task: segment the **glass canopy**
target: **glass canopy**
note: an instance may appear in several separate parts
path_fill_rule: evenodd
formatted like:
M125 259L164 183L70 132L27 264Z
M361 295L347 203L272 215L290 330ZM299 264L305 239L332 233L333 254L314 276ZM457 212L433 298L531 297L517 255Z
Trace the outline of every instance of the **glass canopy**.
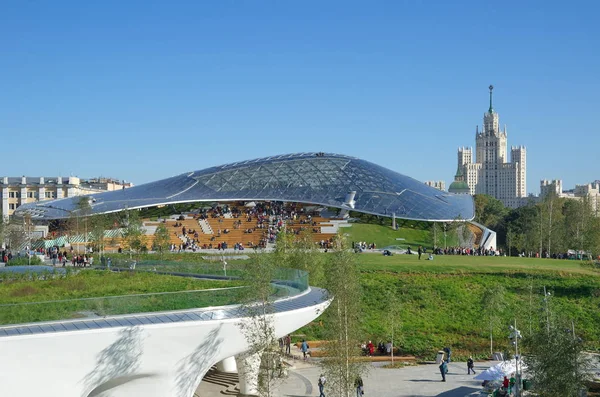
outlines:
M367 161L343 155L324 153L298 153L238 162L191 172L122 190L89 195L93 213L105 213L123 210L186 202L265 201L295 202L347 209L375 215L408 219L434 221L470 220L474 218L474 204L471 195L453 195L428 186L414 179ZM66 218L77 208L78 196L64 199L25 204L17 209L16 215L30 214L34 219L49 219ZM346 200L350 192L355 192L353 200Z

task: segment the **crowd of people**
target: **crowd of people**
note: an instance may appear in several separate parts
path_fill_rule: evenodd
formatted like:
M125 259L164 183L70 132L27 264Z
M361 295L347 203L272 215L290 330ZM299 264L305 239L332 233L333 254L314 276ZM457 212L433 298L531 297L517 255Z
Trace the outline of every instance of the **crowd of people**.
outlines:
M356 252L361 252L367 250L367 249L372 250L376 249L377 247L375 243L357 242L352 242L352 249Z
M373 356L377 354L382 355L391 355L393 347L391 341L385 342L379 342L376 346L370 341L361 343L361 350L363 355L368 356Z
M438 248L433 248L433 253L436 255L455 255L478 256L504 256L502 249L496 250L492 247L488 248L479 247L477 248L454 246L456 247Z

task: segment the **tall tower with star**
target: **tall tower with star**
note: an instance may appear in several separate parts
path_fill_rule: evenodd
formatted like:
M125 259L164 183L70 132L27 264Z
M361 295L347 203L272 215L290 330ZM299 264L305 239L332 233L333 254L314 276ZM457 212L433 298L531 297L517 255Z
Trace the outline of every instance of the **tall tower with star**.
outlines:
M486 194L501 200L507 207L516 208L524 204L526 195L526 148L522 146L511 147L510 158L508 158L507 141L507 130L505 125L501 131L498 114L493 108L493 85L489 85L489 108L484 114L482 127L476 126L475 138L476 142L475 159L472 155L472 149L459 148L458 155L458 166L462 168L462 172L469 187L471 194Z

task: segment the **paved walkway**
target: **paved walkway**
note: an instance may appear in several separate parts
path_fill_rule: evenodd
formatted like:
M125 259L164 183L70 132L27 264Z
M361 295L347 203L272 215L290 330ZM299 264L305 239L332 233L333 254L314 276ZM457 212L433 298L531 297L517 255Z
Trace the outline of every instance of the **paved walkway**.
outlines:
M453 362L449 363L449 371L446 382L441 382L441 376L437 365L433 364L413 366L399 369L388 369L372 367L368 374L363 377L364 382L365 396L390 397L454 397L477 396L481 388L481 382L473 380L473 375L467 375L466 363ZM318 396L317 380L320 374L320 368L309 364L299 363L290 373L288 378L278 387L279 395L283 397ZM484 370L497 362L482 362L475 365L477 372Z
M428 364L395 369L388 369L373 366L363 378L366 397L372 396L381 397L455 397L478 396L481 389L481 382L473 379L473 375L467 375L467 363L452 362L448 367L446 382L442 382L440 372L436 364ZM316 383L322 370L316 365L297 360L293 363L294 368L289 371L289 376L276 386L276 396L291 397L318 396L320 391ZM204 379L195 395L204 397L229 395L238 396L237 374L222 374L215 372L210 372ZM474 364L477 372L485 370L498 362L487 361ZM325 387L325 396L329 395Z

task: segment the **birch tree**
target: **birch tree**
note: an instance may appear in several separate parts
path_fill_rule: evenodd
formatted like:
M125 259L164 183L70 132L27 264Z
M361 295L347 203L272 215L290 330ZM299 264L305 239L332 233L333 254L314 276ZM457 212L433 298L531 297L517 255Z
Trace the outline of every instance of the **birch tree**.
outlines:
M387 295L387 307L385 325L388 337L390 338L390 342L392 346L391 351L391 361L393 367L394 361L394 347L397 342L401 339L400 331L401 327L401 304L396 291L389 291Z
M160 258L162 259L165 251L167 251L169 246L170 240L170 233L164 223L160 223L155 232L154 237L153 246L154 244L154 249L159 251Z
M328 326L326 330L325 357L322 362L323 370L328 380L330 394L341 397L349 397L355 392L354 385L355 379L366 371L367 366L356 359L361 355L360 346L360 304L361 294L359 282L359 273L356 266L355 254L350 251L344 238L338 234L335 243L335 252L331 255L327 264L326 283L329 295L333 300L326 313L326 319Z
M262 253L257 253L252 255L249 263L244 271L243 278L247 286L243 290L241 299L243 303L242 308L245 318L238 324L249 345L249 349L246 355L257 355L261 356L258 378L257 389L260 397L270 397L275 396L275 386L285 375L283 368L283 352L279 348L274 326L274 310L271 298L275 289L271 283L276 274L276 266L270 255Z
M485 290L481 302L482 312L488 323L490 335L490 355L493 355L493 339L494 329L498 327L502 313L506 307L505 290L503 286L497 284L492 287Z
M574 320L569 321L565 316L555 313L550 306L552 302L548 293L543 300L544 311L540 311L538 326L534 328L532 335L524 340L526 351L524 355L524 360L527 365L527 371L535 387L536 393L542 397L579 397L587 382L593 372L589 356L585 354L583 340L577 336Z

